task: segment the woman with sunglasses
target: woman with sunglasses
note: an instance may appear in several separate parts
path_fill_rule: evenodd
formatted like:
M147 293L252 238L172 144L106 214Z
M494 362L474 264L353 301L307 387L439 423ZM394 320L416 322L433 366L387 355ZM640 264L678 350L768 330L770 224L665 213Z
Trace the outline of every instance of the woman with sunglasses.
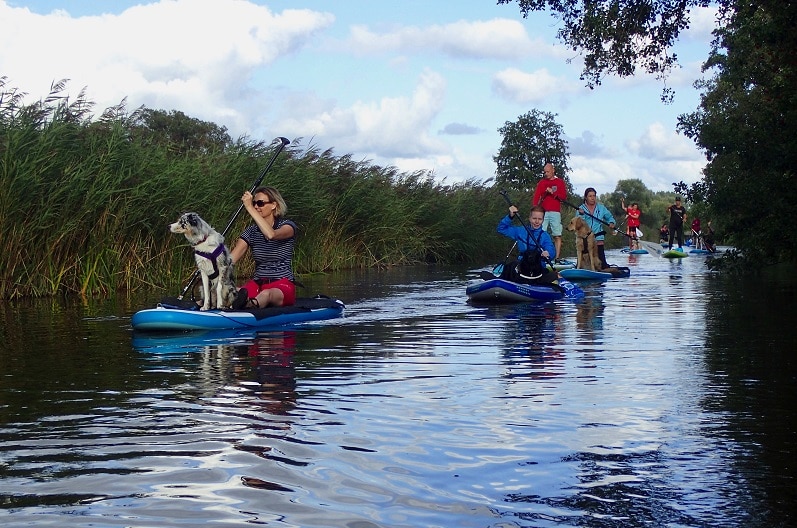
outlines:
M246 210L255 222L244 230L231 252L232 262L237 263L249 249L255 262L254 277L243 285L232 305L233 309L239 310L245 308L263 308L269 306L289 306L295 304L295 290L294 277L291 265L297 228L294 222L284 218L287 208L284 200L278 190L272 187L260 187L255 190L253 194L247 191L242 195L241 200Z

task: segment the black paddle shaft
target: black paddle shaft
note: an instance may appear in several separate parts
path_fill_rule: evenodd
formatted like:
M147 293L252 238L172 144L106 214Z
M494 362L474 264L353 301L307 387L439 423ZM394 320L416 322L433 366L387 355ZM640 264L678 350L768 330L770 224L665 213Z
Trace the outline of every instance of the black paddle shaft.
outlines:
M261 184L265 176L269 172L277 157L281 152L290 142L286 137L279 137L274 141L279 141L279 144L268 164L264 168L259 174L257 179L250 189L250 193L253 193ZM182 300L188 291L192 288L194 283L200 274L198 269L193 272L189 281L178 296L178 300ZM222 236L225 236L245 206L241 203L222 232Z
M584 210L579 206L578 207L573 205L567 201L557 198L561 203L566 205L583 214L592 218L596 220L600 223L606 226L611 228L615 231L632 240L637 240L637 236L632 236L626 233L622 232L618 230L616 225L613 227L608 223Z

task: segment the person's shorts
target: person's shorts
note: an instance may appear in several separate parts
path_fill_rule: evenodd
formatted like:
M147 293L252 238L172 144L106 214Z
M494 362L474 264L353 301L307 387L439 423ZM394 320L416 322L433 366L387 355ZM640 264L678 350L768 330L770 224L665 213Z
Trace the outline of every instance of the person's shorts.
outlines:
M545 212L543 222L541 227L543 231L547 231L550 226L551 236L561 236L563 228L561 220L561 212L547 211L549 212Z
M291 306L295 304L296 295L295 285L289 278L284 278L275 280L261 279L248 281L241 287L246 288L249 298L253 298L262 290L274 288L279 289L284 294L283 306Z

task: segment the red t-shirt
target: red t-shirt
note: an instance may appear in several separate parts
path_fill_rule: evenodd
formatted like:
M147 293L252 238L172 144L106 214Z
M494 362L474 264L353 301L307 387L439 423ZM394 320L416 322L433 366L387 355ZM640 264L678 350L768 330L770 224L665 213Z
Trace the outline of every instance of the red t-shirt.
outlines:
M567 196L565 184L563 180L557 177L551 179L543 178L537 185L532 200L532 206L540 204L546 211L561 212L561 204L560 200L565 200ZM546 192L548 188L552 189L551 193Z
M640 220L641 212L639 209L633 209L630 207L626 209L628 216L628 224L627 224L629 228L638 228L641 224Z

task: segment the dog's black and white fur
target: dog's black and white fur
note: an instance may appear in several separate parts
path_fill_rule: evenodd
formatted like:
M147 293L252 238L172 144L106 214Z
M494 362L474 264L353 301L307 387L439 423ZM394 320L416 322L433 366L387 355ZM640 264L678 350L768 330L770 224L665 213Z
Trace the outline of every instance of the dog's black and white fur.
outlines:
M203 304L199 309L204 311L210 309L212 296L215 296L215 309L230 307L237 294L237 290L234 281L233 263L229 252L224 244L224 237L216 231L196 213L189 212L181 215L178 220L169 226L171 232L184 234L186 238L193 247L196 264L201 274L203 290Z

